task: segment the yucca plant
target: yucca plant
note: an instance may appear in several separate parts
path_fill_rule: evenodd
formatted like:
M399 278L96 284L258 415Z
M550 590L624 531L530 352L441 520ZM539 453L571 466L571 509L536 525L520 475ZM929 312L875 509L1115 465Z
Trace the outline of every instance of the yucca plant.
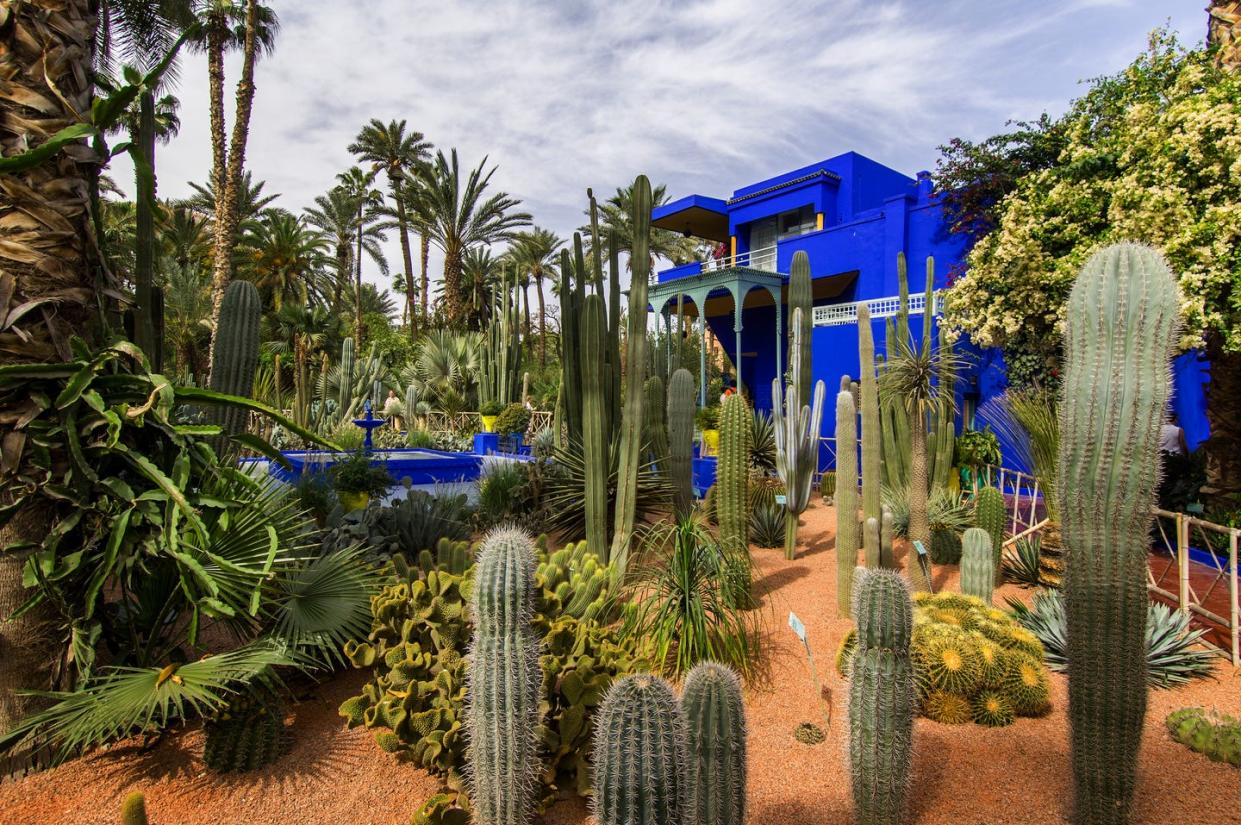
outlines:
M556 450L553 465L544 482L544 504L548 513L548 526L561 532L569 539L573 540L584 537L586 469L581 445L569 444ZM639 466L635 503L637 523L667 511L671 505L672 489L667 475L656 471L655 467L650 463ZM616 490L619 478L619 439L613 438L609 453L610 458L607 485L608 525L613 523Z
M751 513L750 520L750 538L758 547L771 548L782 547L785 539L785 512L783 507L772 502L765 502L754 508Z
M752 674L758 652L758 615L728 596L729 564L749 563L748 553L720 546L704 520L692 517L649 526L642 534L642 564L636 571L630 592L633 596L625 617L625 632L652 641L658 666L668 675L682 675L700 661L711 660L727 664L744 675Z

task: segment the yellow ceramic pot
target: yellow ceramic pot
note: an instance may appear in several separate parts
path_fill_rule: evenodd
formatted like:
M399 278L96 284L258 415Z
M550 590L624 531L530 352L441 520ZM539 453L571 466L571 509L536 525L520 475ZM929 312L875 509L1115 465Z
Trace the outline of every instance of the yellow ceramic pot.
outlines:
M495 423L498 417L494 415L480 415L483 431L489 433L495 432Z
M703 455L718 455L719 443L719 429L708 429L702 431L703 439Z
M349 512L365 508L369 502L369 493L365 492L352 493L341 491L338 494L338 498L345 511Z

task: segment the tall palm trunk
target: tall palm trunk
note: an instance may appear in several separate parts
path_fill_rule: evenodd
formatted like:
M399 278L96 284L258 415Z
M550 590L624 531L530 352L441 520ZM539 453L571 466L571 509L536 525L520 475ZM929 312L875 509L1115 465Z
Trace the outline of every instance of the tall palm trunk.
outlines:
M160 371L161 365L155 363L158 350L155 335L153 297L155 236L154 223L155 189L155 103L153 90L146 90L140 94L138 127L133 139L143 162L135 165L135 243L134 288L135 304L133 316L134 340L152 362L155 370Z
M390 187L396 204L398 229L405 278L406 300L409 312L410 321L408 330L411 343L416 337L416 326L414 322L416 302L412 258L409 236L409 222L404 198L401 191L399 174L390 170L389 175Z
M227 150L227 167L225 172L223 189L216 192L215 236L212 287L212 313L211 318L212 340L210 361L214 361L213 356L220 312L225 291L232 277L232 250L235 243L239 221L238 210L238 190L241 185L248 131L255 89L253 78L256 53L257 0L247 0L242 70L236 93L236 109L233 130ZM221 121L220 138L222 142L223 126ZM220 79L222 84L223 76L221 68Z
M540 367L546 367L546 321L545 302L541 286L543 273L541 268L534 271L535 282L539 308L539 351Z
M447 244L444 250L445 259L444 264L444 283L443 288L445 313L450 325L458 326L462 323L465 313L465 308L461 291L462 267L462 250L455 244Z
M914 585L915 590L931 590L931 584L923 573L916 550L911 546L914 540L929 548L930 534L928 507L928 465L926 449L927 438L925 413L919 409L910 416L910 429L911 451L909 496L909 522L908 533L911 545L907 560L907 574Z
M363 205L360 199L357 214L357 225L355 255L353 266L355 293L355 331L357 338L357 343L361 345L363 334L363 325L361 307L362 266L361 262L363 251Z
M424 227L420 234L420 249L421 323L425 327L428 322L429 281L428 270L430 239Z
M32 168L0 177L0 299L8 304L0 307L6 315L29 301L49 301L16 319L10 331L0 333L0 364L70 359L69 335L90 336L103 321L104 289L113 287L93 249L90 220L94 173L88 148L80 144ZM5 3L0 10L0 154L11 156L40 145L58 131L76 123L91 109L92 90L90 82L96 26L92 0L41 0L37 2ZM55 644L44 636L45 613L37 609L14 621L8 617L27 597L20 574L24 558L0 552L0 733L28 710L29 700L14 693L17 688L48 688L44 667L52 660ZM37 541L46 534L50 516L41 509L25 508L0 529L0 546ZM0 427L6 452L21 443L8 424Z

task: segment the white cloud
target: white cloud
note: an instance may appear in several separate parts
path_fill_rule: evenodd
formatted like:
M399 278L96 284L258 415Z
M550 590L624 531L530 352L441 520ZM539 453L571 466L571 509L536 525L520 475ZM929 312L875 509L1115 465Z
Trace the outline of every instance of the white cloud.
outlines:
M654 3L444 2L287 3L271 0L284 21L274 57L260 63L247 167L282 196L278 205L299 209L333 184L335 174L353 162L345 147L368 118L403 118L440 147L457 147L466 165L487 156L501 167L494 184L522 198L538 223L568 235L579 222L587 185L604 195L641 172L667 184L673 197L695 192L725 196L737 186L847 150L856 150L907 172L933 167L936 146L956 135L979 137L998 130L1009 117L1033 118L1045 108L1061 109L1079 90L1076 80L1117 70L1144 45L1146 32L1169 16L1189 40L1197 40L1206 24L1200 0L1177 0L1158 10L1123 0L1067 0L1038 4L973 0L931 4L913 0L757 3L729 0ZM161 195L184 196L189 181L205 181L209 168L205 60L187 55L181 72L182 134L159 154ZM229 99L239 68L230 61ZM113 174L124 182L132 173L119 164ZM399 268L399 252L393 238L389 259Z

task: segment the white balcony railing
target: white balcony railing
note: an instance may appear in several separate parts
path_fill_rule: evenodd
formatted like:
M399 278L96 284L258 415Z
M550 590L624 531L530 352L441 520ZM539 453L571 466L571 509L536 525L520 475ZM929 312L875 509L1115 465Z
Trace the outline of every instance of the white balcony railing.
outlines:
M900 296L890 296L862 302L854 302L814 307L814 326L828 326L856 324L858 315L858 307L864 302L868 307L871 319L884 318L896 315L900 308ZM909 311L910 315L923 314L926 310L926 295L921 293L909 295ZM943 308L939 292L933 295L932 316Z
M701 273L707 273L732 268L743 267L772 273L777 272L776 266L777 258L777 247L774 245L740 253L735 255L704 261L701 266Z

